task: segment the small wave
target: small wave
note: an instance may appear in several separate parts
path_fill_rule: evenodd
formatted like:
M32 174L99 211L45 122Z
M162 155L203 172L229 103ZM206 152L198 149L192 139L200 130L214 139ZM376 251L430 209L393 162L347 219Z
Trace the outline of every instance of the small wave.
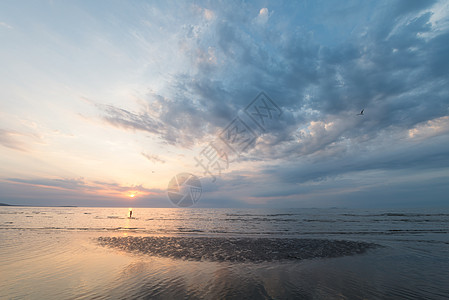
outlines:
M392 213L372 214L361 214L346 213L342 214L339 214L343 216L362 217L377 217L381 216L394 217L425 217L444 216L448 218L449 214L441 213L428 214L414 213Z
M101 216L95 216L94 219L100 219L98 220L109 219L127 219L127 217L115 216L105 216L107 217Z
M135 230L143 230L146 228L132 227L112 227L114 228L106 227L1 227L2 230L25 230L46 231L94 231L92 232L99 231L114 231ZM5 225L0 225L1 226L7 226Z
M286 216L296 216L300 214L287 213L269 214L245 214L231 213L227 213L226 216L245 217L269 217Z
M145 228L133 227L118 227L113 229L114 230L137 230L141 229L141 230Z
M196 229L188 228L180 227L177 229L181 232L204 232L204 230Z

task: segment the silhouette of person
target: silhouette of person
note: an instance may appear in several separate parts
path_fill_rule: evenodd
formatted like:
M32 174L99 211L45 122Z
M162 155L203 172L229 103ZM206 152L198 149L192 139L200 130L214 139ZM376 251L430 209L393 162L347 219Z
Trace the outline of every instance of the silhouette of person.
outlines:
M129 212L129 218L132 218L132 213L133 213L131 209Z

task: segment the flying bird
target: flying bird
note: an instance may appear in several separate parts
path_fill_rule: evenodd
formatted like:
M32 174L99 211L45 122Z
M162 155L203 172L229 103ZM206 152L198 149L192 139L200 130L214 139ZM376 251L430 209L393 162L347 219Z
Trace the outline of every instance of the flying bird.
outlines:
M356 115L364 115L364 110L363 108L359 114Z

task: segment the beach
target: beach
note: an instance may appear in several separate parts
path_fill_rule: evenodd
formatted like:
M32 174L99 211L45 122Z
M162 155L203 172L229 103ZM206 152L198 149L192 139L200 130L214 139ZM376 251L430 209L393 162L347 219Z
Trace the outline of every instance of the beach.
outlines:
M270 299L444 299L449 292L447 287L448 269L448 211L362 211L338 209L281 210L197 209L134 209L133 219L126 218L128 208L47 208L9 207L0 209L0 254L2 258L0 265L0 299Z

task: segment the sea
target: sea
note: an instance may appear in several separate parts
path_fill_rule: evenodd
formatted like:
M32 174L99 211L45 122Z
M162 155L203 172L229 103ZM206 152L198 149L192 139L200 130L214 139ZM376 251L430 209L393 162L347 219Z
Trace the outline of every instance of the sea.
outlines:
M214 209L192 208L133 208L132 218L128 218L130 208L54 207L0 207L0 299L449 299L449 209L339 209ZM373 243L380 245L363 253L339 257L293 260L253 261L216 261L183 259L125 251L100 244L98 237L200 237L233 239L237 238L316 239L339 240Z

